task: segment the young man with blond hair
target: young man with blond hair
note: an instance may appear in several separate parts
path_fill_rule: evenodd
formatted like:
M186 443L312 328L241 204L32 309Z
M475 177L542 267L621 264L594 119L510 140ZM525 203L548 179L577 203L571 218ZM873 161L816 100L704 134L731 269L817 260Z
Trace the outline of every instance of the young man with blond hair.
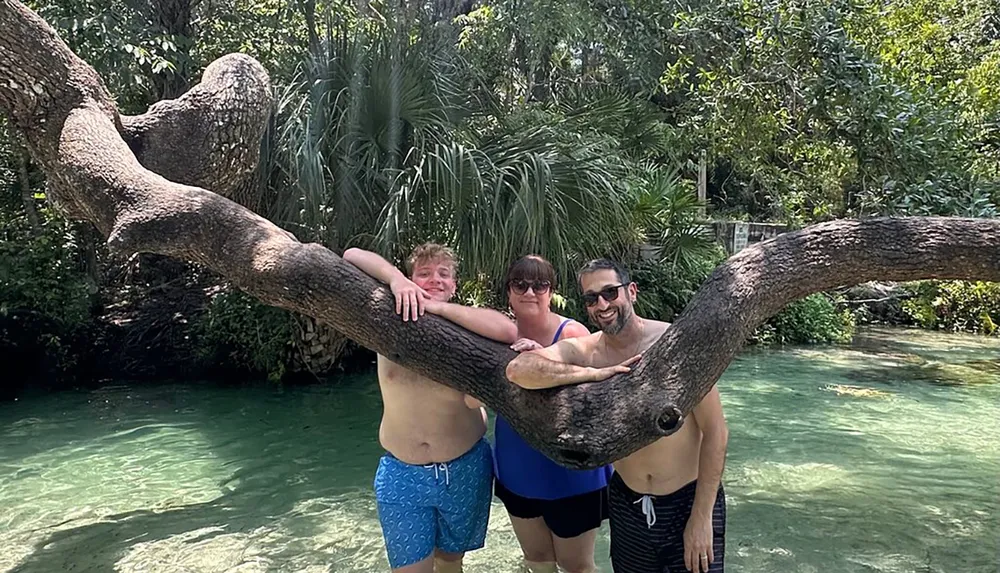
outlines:
M377 361L379 382L384 408L378 439L387 453L380 460L374 483L377 504L390 566L397 573L461 572L464 553L484 546L492 496L493 466L491 449L484 437L486 430L486 412L476 401L459 392L409 370L379 355ZM416 247L407 262L408 277L376 253L354 248L346 250L343 258L369 275L389 285L403 321L416 320L425 312L436 314L478 334L505 343L514 343L518 329L510 319L494 310L464 306L448 302L456 293L457 258L449 248L430 243Z

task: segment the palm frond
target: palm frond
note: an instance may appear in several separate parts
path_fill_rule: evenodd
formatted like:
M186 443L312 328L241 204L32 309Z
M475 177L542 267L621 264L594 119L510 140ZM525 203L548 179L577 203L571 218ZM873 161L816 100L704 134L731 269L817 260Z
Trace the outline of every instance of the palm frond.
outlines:
M708 228L700 219L700 210L702 206L693 189L682 183L675 169L658 169L645 167L632 183L632 199L631 210L634 227L644 240L649 241L660 247L661 261L684 267L689 267L710 256L715 248L714 238Z

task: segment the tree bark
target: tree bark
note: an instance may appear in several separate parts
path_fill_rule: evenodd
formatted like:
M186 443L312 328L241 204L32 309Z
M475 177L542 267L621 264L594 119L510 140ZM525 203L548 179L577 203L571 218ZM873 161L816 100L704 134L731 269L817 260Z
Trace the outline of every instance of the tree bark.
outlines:
M266 71L253 59L245 55L232 54L215 61L204 72L202 82L176 99L159 101L141 116L121 116L121 135L143 167L172 181L213 190L217 194L240 201L239 192L251 187L259 157L261 140L271 108L270 85Z
M686 415L714 385L751 331L789 302L815 292L872 280L906 281L925 278L1000 280L1000 221L941 218L845 220L821 224L749 247L720 266L702 286L684 313L646 354L631 374L599 383L528 392L510 383L503 372L514 352L431 315L405 324L395 314L390 292L324 247L302 243L268 221L224 197L231 186L229 178L251 171L270 95L266 74L253 59L230 55L212 64L198 86L177 100L150 110L150 117L172 118L142 132L143 142L134 153L125 142L136 134L123 123L97 74L71 52L39 17L15 0L0 0L0 106L26 136L32 154L50 179L53 196L75 216L94 223L114 250L158 253L203 264L265 302L317 318L394 361L484 401L506 417L531 444L567 467L590 468L617 460L677 430Z

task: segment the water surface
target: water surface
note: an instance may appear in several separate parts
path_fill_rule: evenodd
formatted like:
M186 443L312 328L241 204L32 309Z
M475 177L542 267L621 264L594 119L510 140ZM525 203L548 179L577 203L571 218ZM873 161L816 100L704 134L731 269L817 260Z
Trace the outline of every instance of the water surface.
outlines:
M64 392L0 405L0 571L243 572L362 572L387 570L371 486L380 449L376 439L381 403L373 376L360 376L308 388L228 387L192 383L157 387L120 385L84 392ZM994 339L893 330L868 333L853 347L817 347L745 352L719 381L731 433L725 481L729 503L727 570L752 573L790 572L997 573L1000 569L1000 387L999 342ZM502 505L495 501L486 548L467 556L467 572L518 571L518 548ZM598 547L598 563L608 572L606 523Z

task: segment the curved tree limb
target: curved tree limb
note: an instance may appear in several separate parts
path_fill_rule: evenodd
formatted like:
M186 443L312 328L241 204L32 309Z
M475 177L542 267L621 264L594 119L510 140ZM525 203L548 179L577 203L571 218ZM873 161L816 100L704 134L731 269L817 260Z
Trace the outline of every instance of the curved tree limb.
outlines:
M164 173L185 181L226 186L212 169L239 175L255 157L243 148L219 147L227 138L206 133L191 178L164 158L181 150L169 121L142 131L139 119L125 128L97 74L71 52L39 17L14 0L0 0L0 106L26 135L32 154L55 184L56 195L76 215L94 223L116 250L159 253L202 263L265 302L322 319L361 344L427 376L479 398L505 416L529 442L563 465L580 468L595 467L621 458L673 431L720 377L750 332L789 302L815 292L875 279L903 281L923 278L1000 280L1000 221L941 218L880 219L824 223L749 247L715 270L680 317L630 374L599 383L529 392L510 384L503 373L514 352L431 315L407 324L397 318L390 292L322 246L302 243L272 223L216 193L167 179ZM216 73L205 73L203 109L196 103L164 105L158 116L223 118L218 133L255 135L266 79L246 57L220 59ZM122 137L146 137L137 157ZM250 81L245 92L258 95L242 97L242 81ZM147 149L158 149L157 157L146 156Z
M270 111L272 97L268 75L261 65L247 55L231 54L214 61L204 72L201 83L176 99L161 101L151 106L147 113L137 116L122 116L122 135L142 166L174 182L205 188L230 199L252 179L259 159L260 143Z

